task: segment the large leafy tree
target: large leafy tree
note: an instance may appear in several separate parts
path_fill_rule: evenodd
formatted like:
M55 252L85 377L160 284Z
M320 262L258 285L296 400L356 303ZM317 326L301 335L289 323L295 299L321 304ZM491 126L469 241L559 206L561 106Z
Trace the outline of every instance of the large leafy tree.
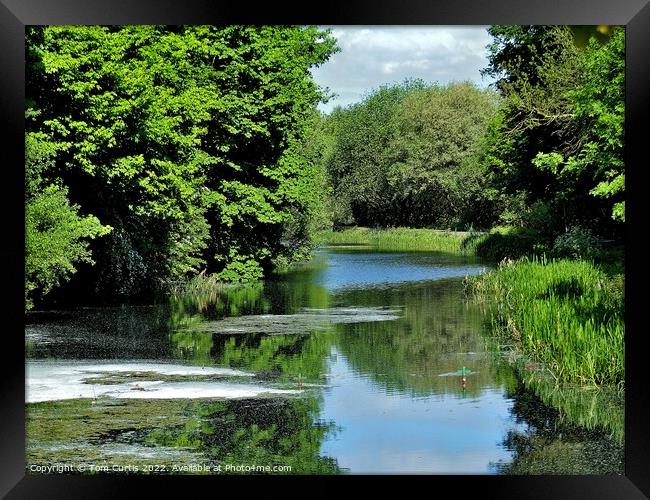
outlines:
M484 161L492 173L495 185L504 194L505 215L515 217L512 221L506 218L506 222L526 223L527 214L525 208L532 205L547 205L550 213L560 214L552 225L561 223L567 204L555 198L560 187L551 173L537 168L532 161L541 149L559 147L574 133L572 122L573 110L566 92L575 87L579 75L577 65L579 50L575 45L569 28L560 26L493 26L488 30L494 41L488 47L488 67L482 72L496 78L496 87L504 98L499 113L488 129Z
M434 86L414 92L405 99L396 114L397 130L391 144L391 163L388 170L388 178L397 222L413 226L433 226L441 228L448 228L472 224L483 226L490 223L485 177L475 159L487 124L494 114L497 103L497 96L493 91L479 89L471 83L457 83L444 86Z
M490 223L481 216L490 212L483 203L486 197L484 177L476 160L484 130L496 107L496 94L490 90L481 90L469 83L458 83L445 86L427 84L416 80L381 87L367 96L363 101L347 108L336 110L325 119L324 133L332 138L323 161L327 166L333 191L334 223L379 226L404 225L448 228L475 222L480 225Z
M93 264L89 247L90 240L109 233L112 228L102 225L96 217L79 213L80 206L70 204L66 186L45 182L40 174L52 166L52 158L56 151L56 145L49 143L40 135L32 133L26 136L25 193L25 248L26 252L25 273L25 293L26 309L32 308L35 299L40 299L62 283L70 279L77 270L76 266L82 263Z
M167 282L205 269L226 280L259 278L280 254L291 257L299 245L286 241L288 225L299 225L309 211L310 170L297 148L314 106L323 96L307 70L326 61L335 48L334 39L325 32L312 27L112 26L50 26L30 28L27 39L28 57L27 94L32 117L27 129L44 134L50 142L58 144L54 165L45 175L68 186L70 199L114 228L108 237L97 240L95 274L86 273L86 284L105 297L128 297L149 291Z
M624 220L623 187L624 35L623 29L612 29L597 42L593 37L587 45L576 43L576 33L567 26L494 26L489 29L494 41L489 47L489 66L483 71L496 79L496 87L505 99L499 113L488 129L483 160L492 173L495 185L506 198L504 215L508 221L526 225L536 212L544 215L546 231L559 232L574 224L591 226L603 233L615 234L617 230L610 217Z
M570 183L577 177L586 177L589 194L606 200L607 208L614 220L625 221L625 212L624 189L625 185L624 160L624 108L625 86L625 40L624 29L616 29L607 43L602 45L592 39L587 46L581 62L581 78L577 87L567 92L567 96L573 107L573 121L583 125L569 146L549 153L540 152L533 162L536 166L551 170L557 177Z
M332 124L328 127L333 136L334 145L326 162L332 185L335 204L336 223L368 225L388 225L392 211L390 204L388 180L388 170L392 162L391 158L390 145L398 132L395 117L398 108L407 95L425 86L423 81L404 81L398 85L385 85L368 94L363 101L344 109L337 108L327 120Z

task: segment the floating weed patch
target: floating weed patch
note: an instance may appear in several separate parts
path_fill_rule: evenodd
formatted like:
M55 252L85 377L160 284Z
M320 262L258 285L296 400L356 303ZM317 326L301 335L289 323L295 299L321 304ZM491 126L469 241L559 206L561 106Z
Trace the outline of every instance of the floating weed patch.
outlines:
M311 308L303 308L300 313L280 315L267 314L261 315L248 315L229 317L215 321L203 321L191 326L196 331L228 335L239 334L253 334L257 333L268 335L305 334L306 332L325 331L330 330L332 325L386 321L392 321L400 318L403 312L401 307L351 307L326 308L325 309Z
M137 442L139 436L147 435L150 430L172 428L186 425L188 420L203 406L201 402L181 400L141 400L119 401L112 398L101 399L94 401L83 399L45 402L28 404L26 408L27 464L33 468L42 465L64 463L77 469L84 464L86 473L101 472L129 472L128 467L137 464L140 473L156 473L158 464L189 463L203 463L207 457L193 449L174 447L152 447L146 443ZM96 469L90 469L87 464L94 464Z

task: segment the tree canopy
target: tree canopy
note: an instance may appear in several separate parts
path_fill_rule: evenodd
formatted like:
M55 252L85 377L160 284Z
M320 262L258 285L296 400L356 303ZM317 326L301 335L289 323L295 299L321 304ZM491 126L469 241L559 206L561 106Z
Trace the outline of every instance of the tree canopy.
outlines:
M488 62L482 73L496 81L484 91L471 83L431 84L416 80L380 87L357 103L323 117L318 138L311 139L324 146L320 161L330 178L332 217L334 225L431 227L441 229L489 228L497 224L529 228L555 238L574 227L582 226L607 238L620 237L625 216L624 187L624 117L625 31L619 27L573 29L567 26L495 26L488 29L493 41L487 46Z
M443 86L426 84L418 80L380 88L370 94L359 104L335 111L325 119L328 124L325 129L331 136L332 145L324 163L331 180L334 203L333 218L336 225L355 223L360 225L383 226L398 225L452 227L471 222L474 217L470 192L481 199L484 186L474 165L480 141L487 123L496 109L497 97L492 90L481 90L469 83L460 83Z
M489 64L484 72L497 78L496 86L504 98L500 112L488 131L485 164L494 176L495 184L512 200L519 200L508 212L528 213L521 205L542 207L551 224L564 229L577 223L613 235L622 229L611 220L624 221L624 127L625 33L623 28L614 28L605 41L597 41L593 36L583 49L577 45L571 28L564 26L492 26L489 31L495 41L489 48Z
M146 294L172 280L205 270L227 280L258 279L280 256L290 260L308 242L303 228L314 208L315 177L299 147L315 105L325 96L307 70L326 61L336 49L335 40L325 31L313 27L181 26L31 26L27 34L27 128L50 153L51 167L40 171L44 184L55 183L79 210L112 229L89 243L90 236L100 236L96 229L75 233L75 238L90 244L97 265L84 271L83 288L103 297L122 298ZM41 259L28 249L28 259Z
M28 306L59 288L58 295L116 301L144 298L200 273L224 281L258 280L274 268L307 256L318 229L356 225L379 227L405 226L463 230L508 225L543 234L547 241L584 229L605 238L620 238L625 217L624 113L625 31L620 27L574 29L566 26L491 26L486 74L496 82L484 89L466 81L442 85L413 79L373 89L359 102L326 115L316 109L330 94L317 86L309 69L325 63L338 48L329 30L295 26L150 26L32 26L26 31L26 297Z

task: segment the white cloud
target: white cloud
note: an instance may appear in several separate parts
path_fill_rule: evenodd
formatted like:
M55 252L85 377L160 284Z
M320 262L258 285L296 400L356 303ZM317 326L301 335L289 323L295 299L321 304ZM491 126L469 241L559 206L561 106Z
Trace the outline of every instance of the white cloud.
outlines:
M444 84L453 81L470 80L483 87L492 81L482 80L479 70L487 66L486 47L491 40L484 26L459 27L455 26L429 27L332 27L332 34L337 38L341 51L320 67L311 70L318 85L329 88L339 96L319 108L328 112L337 105L345 106L361 99L367 92L384 84L399 82L407 78L420 78L428 82L437 82Z

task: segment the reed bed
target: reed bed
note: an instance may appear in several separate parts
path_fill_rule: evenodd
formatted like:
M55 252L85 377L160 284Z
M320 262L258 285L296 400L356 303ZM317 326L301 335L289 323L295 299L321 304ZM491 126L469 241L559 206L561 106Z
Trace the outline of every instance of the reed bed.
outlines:
M570 260L547 261L544 257L502 261L497 270L479 276L465 278L466 290L479 300L483 300L494 304L493 322L498 332L531 360L542 363L559 383L571 383L614 386L623 389L625 376L624 357L624 302L622 277L610 278L591 262Z

